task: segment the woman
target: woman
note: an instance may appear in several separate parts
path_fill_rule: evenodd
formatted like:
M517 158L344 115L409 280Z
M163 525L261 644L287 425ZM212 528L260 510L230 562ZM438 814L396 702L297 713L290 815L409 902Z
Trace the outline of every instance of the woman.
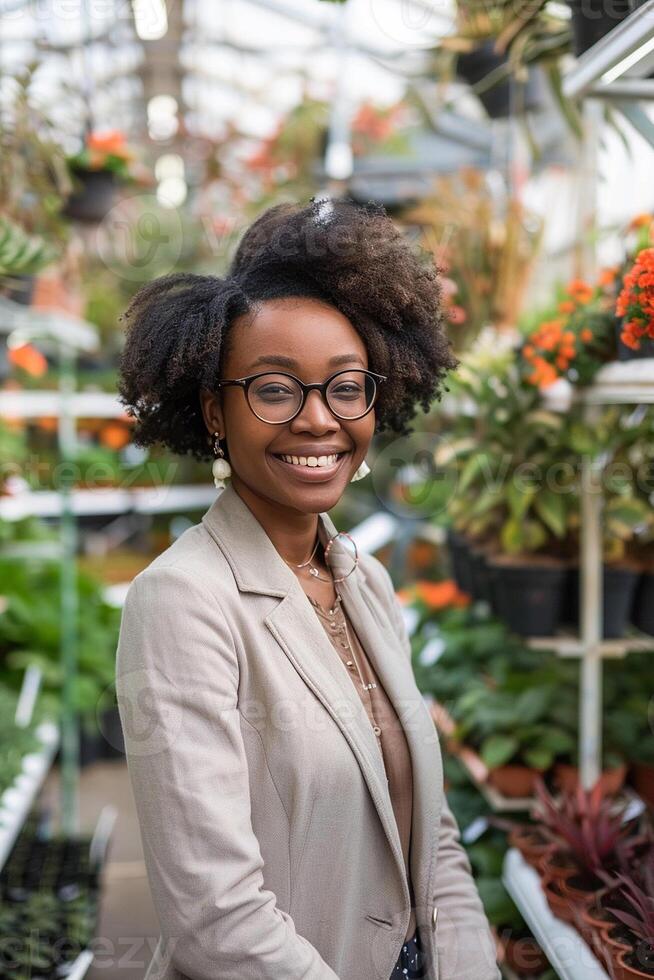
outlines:
M136 419L135 442L210 459L220 494L205 514L133 580L126 598L117 653L117 690L149 881L162 932L147 980L381 980L422 976L432 980L498 980L494 945L453 816L444 797L440 754L434 727L413 677L409 641L389 574L377 558L356 552L327 516L352 480L366 474L365 457L375 430L404 431L418 401L427 409L456 363L443 332L439 285L434 268L422 263L381 207L311 200L306 206L286 204L270 208L241 239L227 278L176 274L143 286L126 311L128 329L121 365L120 397Z

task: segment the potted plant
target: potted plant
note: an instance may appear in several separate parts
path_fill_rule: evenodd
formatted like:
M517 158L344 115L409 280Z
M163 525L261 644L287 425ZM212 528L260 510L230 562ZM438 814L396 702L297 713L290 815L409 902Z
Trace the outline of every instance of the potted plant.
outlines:
M53 261L68 238L68 227L61 214L61 207L71 187L63 150L59 143L53 123L43 110L34 94L35 77L40 66L35 62L29 64L15 75L5 79L8 98L4 107L0 138L0 290L14 301L30 305L34 276Z
M573 737L555 725L548 722L548 713L557 688L542 682L538 687L531 687L518 693L514 690L495 690L487 684L478 683L463 693L452 708L452 715L456 722L456 737L478 750L481 760L488 770L488 782L506 797L526 797L532 793L537 776L550 768L559 753L570 751L573 744Z
M124 135L119 129L106 132L88 132L85 137L83 147L76 153L68 156L67 161L76 189L66 202L65 213L75 220L85 222L98 222L103 218L112 206L117 184L129 182L132 178L131 166L134 159L132 152L128 149Z
M629 949L624 949L618 954L617 961L623 972L624 978L654 978L654 863L651 859L645 866L645 879L643 885L624 874L616 876L621 886L621 892L629 907L628 911L621 908L611 908L610 910L620 922L626 926L635 939L631 944Z
M593 901L606 882L600 874L617 867L619 849L627 840L634 846L639 840L634 833L635 819L625 819L626 802L618 803L606 794L599 779L589 791L578 784L574 792L562 792L559 802L554 799L541 778L536 778L535 785L537 800L535 811L565 854L574 862L576 869L571 875L566 875L561 884L562 895L575 903L585 905ZM554 856L554 851L546 858L545 865L549 867Z
M513 114L518 106L523 111L532 111L543 106L543 94L536 68L527 71L523 91L518 90L520 83L512 73L510 62L506 54L498 54L494 40L488 39L466 51L461 51L456 57L456 73L469 84L491 119L505 118Z
M4 295L10 300L26 305L30 304L34 288L34 276L54 259L56 253L52 245L40 236L27 234L21 227L6 217L0 217L0 287Z

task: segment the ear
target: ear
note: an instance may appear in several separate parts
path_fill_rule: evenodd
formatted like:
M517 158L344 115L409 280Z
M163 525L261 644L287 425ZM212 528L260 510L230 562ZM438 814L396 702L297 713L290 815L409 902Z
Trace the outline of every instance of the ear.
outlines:
M225 431L224 418L220 393L215 393L204 388L200 388L199 397L204 421L209 435L213 437L213 432L220 432L221 436L224 437Z

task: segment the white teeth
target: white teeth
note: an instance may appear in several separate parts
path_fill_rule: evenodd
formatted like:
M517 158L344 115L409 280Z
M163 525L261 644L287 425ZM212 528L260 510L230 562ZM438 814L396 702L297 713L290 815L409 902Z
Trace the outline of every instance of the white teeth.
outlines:
M296 465L300 465L312 467L321 467L330 466L336 463L339 457L337 453L330 455L323 455L318 457L312 456L306 457L301 455L300 457L287 455L282 455L282 459L287 462Z

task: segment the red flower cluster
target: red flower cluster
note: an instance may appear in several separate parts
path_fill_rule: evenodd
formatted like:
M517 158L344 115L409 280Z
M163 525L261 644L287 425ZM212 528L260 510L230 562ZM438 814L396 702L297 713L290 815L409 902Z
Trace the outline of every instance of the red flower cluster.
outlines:
M654 248L647 248L639 251L632 269L623 277L623 287L617 300L616 311L617 315L624 318L623 329L621 335L622 342L632 349L639 350L642 337L654 338Z

